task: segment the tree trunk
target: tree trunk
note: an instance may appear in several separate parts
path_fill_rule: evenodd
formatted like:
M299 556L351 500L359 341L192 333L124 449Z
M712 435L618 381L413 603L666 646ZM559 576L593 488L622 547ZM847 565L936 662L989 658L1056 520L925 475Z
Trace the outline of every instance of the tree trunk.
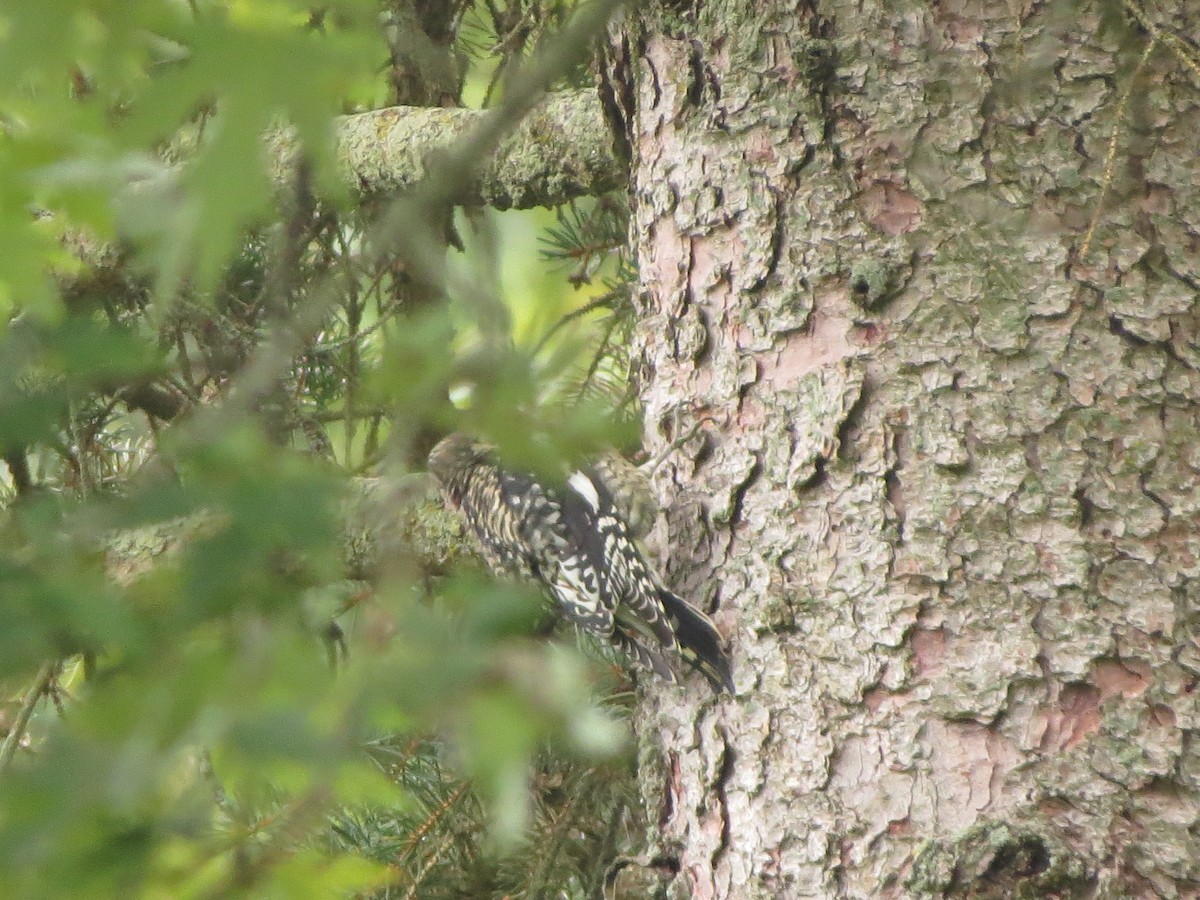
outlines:
M710 611L732 642L737 696L716 699L698 676L682 689L652 686L644 709L641 779L658 821L659 856L679 861L669 896L704 898L955 896L1193 896L1200 887L1200 757L1197 729L1200 418L1200 255L1197 72L1181 61L1189 47L1145 32L1114 2L931 4L885 0L642 2L615 33L610 97L625 96L641 284L640 373L649 448L658 452L699 426L657 472L665 516L654 536L673 586ZM1200 34L1200 10L1163 19L1181 35Z

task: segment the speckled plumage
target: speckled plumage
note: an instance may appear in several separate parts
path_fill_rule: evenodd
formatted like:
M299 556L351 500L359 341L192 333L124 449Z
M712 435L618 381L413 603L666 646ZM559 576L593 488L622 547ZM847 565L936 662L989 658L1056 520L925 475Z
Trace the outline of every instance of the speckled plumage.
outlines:
M645 537L650 531L658 515L658 507L652 491L649 479L645 473L618 453L612 450L599 453L591 463L591 471L602 480L613 498L617 511L625 522L631 535L639 539Z
M708 618L661 585L638 548L628 518L636 502L639 516L652 507L621 494L620 482L612 480L619 466L610 459L572 473L562 487L551 487L526 474L501 469L491 447L460 433L443 439L429 455L429 471L436 477L448 502L458 510L478 540L484 556L494 570L539 582L547 589L567 617L584 630L615 645L639 663L673 682L677 677L674 658L678 655L693 663L718 687L732 691L728 660L717 631Z

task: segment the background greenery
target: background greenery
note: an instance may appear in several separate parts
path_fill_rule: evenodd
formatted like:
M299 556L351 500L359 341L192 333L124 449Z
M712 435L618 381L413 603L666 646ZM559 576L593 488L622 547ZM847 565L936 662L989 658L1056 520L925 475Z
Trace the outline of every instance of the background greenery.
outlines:
M447 34L410 18L439 4L345 0L321 5L270 0L12 0L0 12L0 446L6 463L0 501L0 880L11 897L326 897L352 893L396 897L594 897L614 856L635 847L641 827L623 724L629 689L619 670L540 637L541 599L483 578L418 475L430 443L452 427L485 432L526 462L630 440L622 337L628 327L623 205L609 197L556 212L454 212L436 175L406 199L355 199L338 180L330 138L333 116L406 100L398 72L415 58L449 65L443 104L520 105L534 48L569 22L571 4L527 0L440 4L456 16ZM347 513L362 497L364 475L383 510L445 544L436 564L403 543L362 553ZM268 178L262 136L285 123L297 129L306 160L282 191ZM585 41L575 37L571 64L541 74L553 86L589 83Z

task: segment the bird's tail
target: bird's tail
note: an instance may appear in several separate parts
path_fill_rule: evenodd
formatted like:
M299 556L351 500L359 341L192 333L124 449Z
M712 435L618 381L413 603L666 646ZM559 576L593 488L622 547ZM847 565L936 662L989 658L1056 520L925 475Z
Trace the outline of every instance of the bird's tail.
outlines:
M667 589L659 588L660 599L671 621L683 658L701 671L717 689L733 694L734 689L729 658L722 644L722 639L714 624L707 616Z

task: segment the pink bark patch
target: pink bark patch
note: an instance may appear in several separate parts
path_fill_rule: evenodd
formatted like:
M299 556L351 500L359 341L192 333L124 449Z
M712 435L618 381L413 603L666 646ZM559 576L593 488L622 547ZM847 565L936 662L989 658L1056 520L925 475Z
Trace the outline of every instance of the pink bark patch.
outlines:
M683 275L688 261L688 249L684 241L675 228L664 222L654 230L648 261L642 263L646 273L643 280L652 282L659 286L656 295L660 297L677 297L681 294L684 283Z
M942 801L948 827L965 828L977 821L980 813L1005 798L1004 781L1020 760L1020 754L1008 739L990 727L975 723L955 722L936 722L929 725L932 770L931 774L937 794Z
M1148 665L1143 662L1135 660L1115 660L1109 659L1099 661L1094 667L1093 680L1102 700L1118 695L1129 697L1136 696L1146 690L1152 680L1152 674Z
M864 694L864 703L870 712L874 713L878 711L891 696L891 692L881 687L873 687Z
M866 219L887 235L893 236L913 231L920 226L923 220L924 206L920 200L908 191L890 182L876 182L864 190L861 197Z
M1099 729L1101 718L1100 707L1101 693L1093 686L1072 684L1063 687L1057 703L1042 710L1043 728L1039 748L1044 752L1062 752L1080 744L1088 735Z
M780 390L795 384L805 375L834 364L853 355L855 351L848 338L849 332L849 322L839 315L828 315L819 308L813 311L809 332L794 332L787 335L782 346L775 353L764 353L760 358L762 380Z
M947 636L945 630L941 628L931 629L923 629L919 628L914 630L909 642L912 653L912 659L915 672L919 676L927 675L940 669L947 652Z
M1156 704L1151 707L1151 719L1154 725L1164 728L1174 728L1176 725L1176 715L1174 710L1168 706L1160 704Z

